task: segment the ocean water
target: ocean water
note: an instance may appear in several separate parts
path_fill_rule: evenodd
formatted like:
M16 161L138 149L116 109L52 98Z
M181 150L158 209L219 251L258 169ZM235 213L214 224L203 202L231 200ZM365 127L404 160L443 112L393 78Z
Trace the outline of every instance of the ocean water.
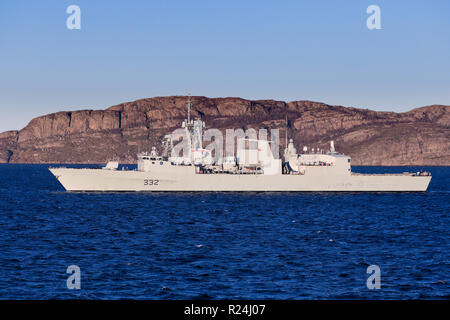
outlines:
M46 165L0 165L0 299L390 299L450 299L450 167L423 167L434 176L426 193L84 193L66 193L49 172ZM71 275L66 272L69 265L78 265L81 271L81 290L68 290L66 280ZM366 285L368 265L377 265L380 269L380 289L369 290ZM355 167L356 172L392 172L415 171L423 168L405 167Z

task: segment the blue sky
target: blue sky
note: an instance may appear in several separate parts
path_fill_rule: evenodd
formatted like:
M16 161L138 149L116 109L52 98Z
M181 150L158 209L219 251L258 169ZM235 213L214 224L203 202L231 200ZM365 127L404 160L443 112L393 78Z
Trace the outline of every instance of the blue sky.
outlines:
M237 96L250 99L310 100L339 105L400 112L431 104L450 104L450 1L403 1L355 0L337 1L193 0L125 1L77 0L33 1L8 0L0 2L0 131L23 128L33 117L57 111L91 108L100 109L123 102L152 96L183 95L189 90L192 94L213 97ZM81 30L69 30L66 26L66 8L73 3L81 8ZM374 3L381 8L381 30L368 30L366 8Z

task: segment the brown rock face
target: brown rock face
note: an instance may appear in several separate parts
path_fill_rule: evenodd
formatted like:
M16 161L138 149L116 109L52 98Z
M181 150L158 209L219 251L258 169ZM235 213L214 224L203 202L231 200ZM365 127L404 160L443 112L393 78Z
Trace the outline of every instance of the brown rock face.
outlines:
M334 140L338 151L351 155L353 165L450 165L450 106L435 105L416 109L404 113L382 112L337 106L332 106L321 103L306 101L287 102L268 100L251 101L238 98L217 98L193 97L192 117L202 116L209 128L227 129L252 128L280 129L280 144L284 146L285 118L288 117L288 135L293 138L300 151L305 144L311 148L328 149L329 141ZM105 110L87 110L68 112L60 112L35 118L23 130L0 133L0 163L102 163L114 159L126 163L134 163L138 152L150 150L153 145L159 148L162 137L179 127L187 112L186 108L187 98L179 96L142 99L113 106Z
M6 132L0 133L0 163L9 163L11 158L13 154L12 150L16 148L17 144L18 135L18 131L8 131Z

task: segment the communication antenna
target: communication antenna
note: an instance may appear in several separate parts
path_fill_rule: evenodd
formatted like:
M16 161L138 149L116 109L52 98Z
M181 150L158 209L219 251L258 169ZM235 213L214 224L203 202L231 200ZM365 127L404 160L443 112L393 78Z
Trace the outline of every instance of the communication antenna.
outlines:
M286 113L285 120L285 149L289 148L288 147L288 122L287 115Z
M188 112L188 117L187 119L189 124L190 122L190 117L191 105L191 101L190 92L188 92L188 100L187 104Z

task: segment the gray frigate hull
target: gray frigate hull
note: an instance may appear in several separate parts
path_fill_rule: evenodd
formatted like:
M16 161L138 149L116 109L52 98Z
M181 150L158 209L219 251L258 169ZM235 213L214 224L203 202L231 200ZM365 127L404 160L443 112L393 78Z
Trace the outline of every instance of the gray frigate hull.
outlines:
M148 172L125 170L81 169L59 168L49 168L52 173L67 191L120 192L191 191L208 191L223 192L227 191L293 192L409 192L426 191L431 180L431 176L426 176L411 174L358 174L354 173L340 174L332 174L320 168L311 168L303 175L287 175L283 174L269 175L247 174L200 174L195 172L194 167L181 167L174 167L169 171Z

